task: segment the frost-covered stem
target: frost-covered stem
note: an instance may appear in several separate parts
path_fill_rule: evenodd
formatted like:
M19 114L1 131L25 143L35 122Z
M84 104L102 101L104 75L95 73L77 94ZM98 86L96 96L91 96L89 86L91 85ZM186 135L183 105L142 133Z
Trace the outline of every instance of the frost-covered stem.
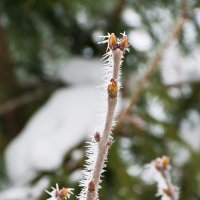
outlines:
M171 178L168 171L166 170L161 170L161 172L160 172L162 176L165 181L167 186L168 186L167 190L165 190L166 194L168 191L168 195L171 200L177 200L176 196L177 196L174 191L175 191L174 188L173 184L172 183Z
M99 150L98 153L92 178L92 179L94 182L95 190L92 192L88 191L87 196L87 200L93 200L96 198L99 186L101 173L103 169L109 146L108 147L109 137L111 132L113 120L114 115L117 102L117 94L114 98L109 95L109 92L108 94L108 104L107 113L104 131L103 132L101 140L99 141L98 150ZM116 82L117 85L118 83L118 79L120 66L123 53L120 49L115 49L117 50L112 50L113 56L114 65L113 68L113 77L112 77Z
M160 175L164 181L165 182L165 186L164 189L162 184L161 184L159 179L157 180L158 184L158 188L160 188L161 195L165 195L171 200L178 200L179 196L179 192L177 187L172 183L171 178L169 173L170 165L170 161L169 157L165 156L161 157L163 158L157 158L153 163L154 166L156 170Z
M107 114L102 136L99 142L98 143L98 152L97 157L95 163L94 169L92 173L92 178L88 186L87 195L87 200L93 200L97 199L98 195L98 191L99 187L101 174L105 165L105 163L109 147L110 137L111 132L112 128L115 111L117 103L118 93L118 85L120 68L123 56L124 49L127 48L128 44L127 41L127 37L119 43L118 43L116 38L113 33L109 39L109 48L110 48L112 52L113 64L113 71L111 81L107 88L108 93Z

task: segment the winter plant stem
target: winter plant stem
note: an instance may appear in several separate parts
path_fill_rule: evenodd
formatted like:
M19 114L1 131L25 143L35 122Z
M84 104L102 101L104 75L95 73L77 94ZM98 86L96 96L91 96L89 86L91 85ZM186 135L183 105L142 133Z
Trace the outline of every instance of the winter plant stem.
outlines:
M161 171L161 174L166 183L166 185L169 187L167 188L168 190L164 190L167 192L168 191L169 195L168 195L171 200L177 200L176 196L178 195L174 194L174 187L171 181L171 177L170 177L168 172L166 170L164 171L165 170Z
M160 191L157 193L162 196L163 196L163 200L165 196L169 198L167 199L174 200L178 200L179 198L179 191L177 187L172 183L171 178L169 173L170 167L170 161L169 157L165 156L161 157L163 158L157 158L153 163L154 166L156 170L156 173L159 173L164 181L165 183L165 187L163 187L163 183L161 183L160 179L157 178L158 187Z
M87 193L87 200L93 200L97 199L98 195L98 191L99 187L101 174L105 165L106 158L108 153L108 150L112 143L110 135L111 135L112 128L115 111L117 103L118 95L118 85L120 68L123 56L124 51L128 46L128 41L126 36L120 41L122 42L117 42L117 39L114 34L111 34L110 39L109 37L108 43L111 53L112 51L113 65L113 71L110 84L108 84L107 89L108 94L107 103L107 113L106 117L105 124L102 135L99 142L98 143L98 152L97 157L95 163L94 169L92 173L92 178L90 182L89 183Z

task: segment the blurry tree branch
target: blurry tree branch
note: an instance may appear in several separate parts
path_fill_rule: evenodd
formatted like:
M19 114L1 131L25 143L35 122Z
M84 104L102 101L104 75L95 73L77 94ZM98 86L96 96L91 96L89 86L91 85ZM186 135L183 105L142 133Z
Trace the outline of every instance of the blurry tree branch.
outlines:
M41 89L36 89L35 91L28 93L14 99L8 101L2 104L0 104L0 115L4 114L4 113L12 111L22 106L35 101L39 99L45 95L46 93L46 91L45 90L40 88Z
M153 58L149 63L147 67L147 71L145 75L140 79L133 94L131 98L131 100L127 108L123 111L122 112L119 117L119 121L117 122L122 122L126 117L129 114L133 111L136 105L145 89L145 87L149 80L154 74L159 65L159 63L161 60L164 52L170 45L175 39L179 38L182 32L183 27L187 19L186 10L186 0L183 0L181 8L184 9L181 13L176 22L169 37L160 45L160 47L157 52Z
M125 0L118 0L117 3L112 12L111 18L112 22L117 21L120 16L123 10L125 4Z
M12 67L12 63L10 59L10 56L7 43L6 36L3 27L1 23L1 18L0 21L0 101L7 99L7 96L12 97L17 90L17 82L15 79Z

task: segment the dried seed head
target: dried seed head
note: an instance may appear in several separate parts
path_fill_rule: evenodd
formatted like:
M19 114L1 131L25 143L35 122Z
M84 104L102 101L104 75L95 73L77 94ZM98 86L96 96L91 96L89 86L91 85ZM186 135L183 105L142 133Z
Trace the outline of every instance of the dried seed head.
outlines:
M88 187L88 191L91 193L95 191L95 185L94 180L91 180L89 183Z
M117 97L118 87L117 83L113 78L109 81L112 83L109 84L107 89L109 97L112 98L113 98Z
M101 138L100 135L99 131L98 133L97 131L94 135L94 138L96 142L99 142Z
M108 45L110 49L115 49L117 45L117 39L114 33L113 32L110 36L110 37L108 41Z
M164 170L167 169L168 165L169 167L170 162L170 158L166 156L163 156L162 159L162 165Z

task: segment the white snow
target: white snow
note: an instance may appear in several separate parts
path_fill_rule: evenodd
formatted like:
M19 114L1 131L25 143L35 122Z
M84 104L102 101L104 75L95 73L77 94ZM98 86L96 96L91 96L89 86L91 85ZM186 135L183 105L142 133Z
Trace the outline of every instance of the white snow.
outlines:
M200 8L196 8L194 9L195 17L196 21L199 27L200 27Z
M29 181L36 177L39 172L56 170L61 164L65 155L70 149L74 147L94 133L95 129L99 131L99 125L104 123L102 116L105 117L106 103L107 99L106 94L99 96L101 92L105 93L106 89L103 85L97 89L97 86L103 81L105 85L105 79L109 78L110 81L109 73L106 70L102 79L103 72L99 71L103 68L103 63L99 61L101 59L91 59L89 60L77 57L61 65L56 65L59 70L56 74L57 78L61 79L67 83L72 83L71 87L65 87L54 92L47 102L35 113L18 136L10 143L5 152L5 158L8 175L11 181L12 186L6 191L1 193L5 197L5 200L9 200L13 198L13 196L9 195L9 189L12 189L15 193L16 200L23 200L29 198L31 192L28 185ZM81 151L74 151L72 154L72 159L76 161L82 156ZM70 176L72 180L76 180L80 179L80 172L78 171Z
M196 41L197 36L197 32L196 32L194 24L191 22L189 21L185 23L184 28L183 35L184 39L184 43L188 46L192 48Z
M98 30L94 30L92 34L92 38L95 43L99 43L102 39L101 36L105 34L102 32L104 31L100 30L96 29Z
M50 99L32 118L25 127L20 134L8 147L5 154L8 173L9 177L15 182L22 181L27 181L35 176L38 171L43 171L54 170L59 167L66 152L86 138L94 129L96 124L95 119L95 103L97 98L96 89L94 86L85 86L84 85L77 87L65 88L61 89L54 93Z
M0 199L3 200L34 200L38 199L43 191L47 188L49 184L49 180L45 177L41 179L33 186L27 185L26 186L22 185L18 185L11 187L8 188L8 189L1 191L0 195Z
M8 175L15 184L20 182L25 183L34 178L38 172L54 170L59 167L62 162L63 158L68 151L90 135L92 134L96 126L97 116L97 107L99 103L98 91L96 87L101 78L100 68L102 68L102 63L96 59L89 60L81 58L75 58L67 62L66 62L60 67L60 71L57 73L57 77L69 83L76 85L76 86L67 87L56 91L50 98L32 117L21 132L10 144L7 148L5 153L5 157Z
M148 100L147 110L150 115L157 120L163 121L167 121L168 119L168 118L165 113L164 106L160 100L156 97L149 97Z
M199 55L200 53L200 49L194 47L194 49L190 55L183 55L180 50L176 42L174 42L165 52L162 62L162 74L163 80L165 84L172 84L188 82L193 81L200 80L200 66L199 68L200 59Z
M146 51L150 50L153 44L152 40L150 36L146 31L142 30L133 30L128 33L128 36L130 43L133 47L134 48L139 51Z
M123 12L122 14L122 18L125 23L129 26L133 27L137 27L141 26L142 22L141 24L141 18L139 14L134 10L130 8L126 8Z
M151 21L151 23L152 31L157 38L158 39L162 42L164 41L170 32L172 27L173 27L174 21L173 17L169 9L165 8L156 7L152 9L147 11L147 16Z
M63 62L59 64L60 66L60 68L56 76L61 80L67 83L69 83L79 85L85 83L93 83L93 84L95 88L94 82L98 83L102 74L102 70L101 72L102 66L102 61L101 63L100 59L84 59L80 57L75 57L77 58L72 59L67 62Z
M198 112L194 110L191 110L188 114L188 116L182 121L180 130L182 138L190 145L192 149L196 151L200 151L200 116Z

